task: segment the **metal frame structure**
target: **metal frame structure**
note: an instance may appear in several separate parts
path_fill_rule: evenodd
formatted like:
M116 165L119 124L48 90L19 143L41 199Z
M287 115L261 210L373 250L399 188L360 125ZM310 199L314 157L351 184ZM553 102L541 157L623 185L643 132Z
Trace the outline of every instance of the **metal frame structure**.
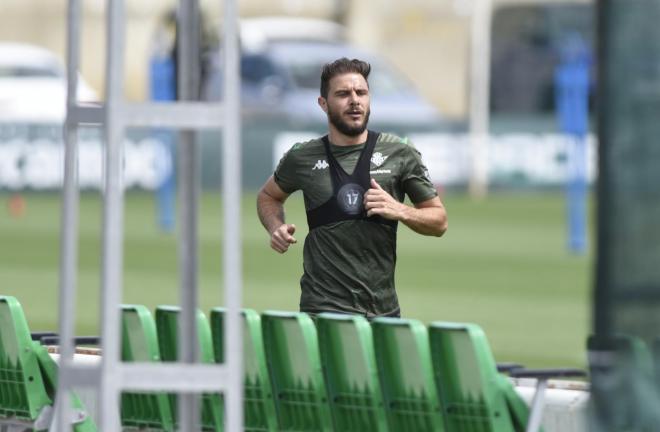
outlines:
M196 21L199 17L198 0L180 0L178 9L179 93L181 101L168 103L131 103L124 100L125 0L107 0L106 81L106 101L101 104L78 104L76 100L77 76L80 54L80 0L68 0L67 74L68 78L63 197L61 226L59 319L61 351L55 426L59 432L68 429L66 419L70 417L70 390L75 387L96 387L99 395L99 428L103 431L121 431L119 399L122 391L169 391L182 393L179 405L180 430L197 430L199 414L194 393L222 391L225 396L225 426L228 431L243 430L242 376L242 343L240 321L240 310L242 298L240 223L240 133L238 19L237 0L222 0L224 13L222 53L224 57L224 99L222 104L195 102L196 70L194 53L199 49ZM124 135L127 127L164 127L181 129L179 159L180 237L179 245L181 321L179 363L121 363L120 305L122 300L124 195L122 178ZM221 365L204 365L197 362L196 326L194 321L198 298L197 215L199 190L198 151L193 131L207 128L223 128L222 170L223 174L224 229L223 262L226 313L225 340L225 363ZM79 195L77 134L81 125L100 125L105 139L104 168L101 297L101 337L102 361L98 368L73 364L76 285L77 280Z

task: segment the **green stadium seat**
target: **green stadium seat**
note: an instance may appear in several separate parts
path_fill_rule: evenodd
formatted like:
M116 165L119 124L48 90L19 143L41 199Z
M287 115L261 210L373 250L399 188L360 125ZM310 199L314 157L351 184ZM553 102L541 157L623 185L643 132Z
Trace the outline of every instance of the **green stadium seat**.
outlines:
M442 404L448 431L473 432L484 431L503 432L524 431L527 420L528 408L518 396L509 380L497 372L497 367L484 332L478 325L436 322L429 325L429 337L434 370L434 379Z
M262 326L264 341L264 349L272 386L280 431L315 432L333 430L331 416L319 356L319 350L315 325L310 317L303 313L267 311L262 314Z
M180 308L172 306L158 306L155 312L155 317L160 351L162 361L167 362L177 361L178 355L178 319ZM223 431L223 412L221 394L202 394L202 403L201 422L203 431ZM201 361L205 363L214 363L212 338L209 323L203 312L197 311L196 319ZM177 398L175 394L171 394L169 399L174 420L177 425Z
M245 309L242 313L243 323L244 368L245 377L244 398L244 430L249 432L266 431L277 431L277 421L269 375L264 354L260 315L254 310ZM225 308L213 308L210 315L211 331L213 338L214 358L217 363L224 363L224 324Z
M651 352L652 359L653 369L652 369L655 380L657 390L660 394L660 337L656 337L652 343L652 354Z
M58 368L57 363L53 360L45 347L35 343L34 348L39 360L39 366L45 382L47 391L50 396L54 399L57 389L57 382ZM82 401L75 392L71 392L70 399L74 417L77 419L73 427L74 432L96 432L97 428L93 420L88 414Z
M316 317L321 362L323 367L325 379L335 430L349 432L387 431L387 422L377 370L370 324L364 317L354 315L322 313Z
M155 323L152 314L144 305L122 305L122 360L126 362L160 362L160 353ZM170 431L174 431L174 423L168 395L164 393L153 393L142 392L138 393L123 393L121 400L121 412L122 424L125 429Z
M416 320L389 318L377 318L372 321L372 328L376 360L390 431L445 431L442 411L436 389L433 383L433 371L426 327L420 322Z
M38 343L32 341L30 331L21 306L16 298L9 296L0 296L0 427L24 427L28 430L44 431L48 429L52 420L54 398L57 387L57 365L45 348ZM83 404L73 392L71 398L72 407L78 418L73 425L74 432L92 432L97 430L92 418L85 413Z
M657 408L658 392L655 382L653 360L652 354L647 345L642 339L629 335L616 334L604 336L591 335L587 342L589 361L592 379L592 397L601 411L597 418L605 421L615 430L656 430L660 420Z

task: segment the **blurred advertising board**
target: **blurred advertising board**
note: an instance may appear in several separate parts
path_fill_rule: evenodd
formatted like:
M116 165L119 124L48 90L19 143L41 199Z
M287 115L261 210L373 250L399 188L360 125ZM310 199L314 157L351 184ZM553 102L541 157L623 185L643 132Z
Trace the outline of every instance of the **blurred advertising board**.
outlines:
M553 133L503 133L491 135L488 139L488 168L490 184L497 187L527 187L560 186L565 184L568 174L568 155L570 151L572 137L566 135ZM442 187L461 187L467 185L471 171L471 137L464 133L412 133L407 135L410 141L421 153L433 183ZM275 136L273 151L273 169L284 153L295 142L308 140L317 136L313 133L283 132ZM590 134L587 138L588 159L587 174L590 184L596 179L596 150L595 137Z
M0 123L0 190L55 190L60 188L63 182L64 148L62 126L50 124ZM157 135L143 131L136 131L128 134L124 143L125 158L124 181L126 189L136 188L150 190L157 188L172 171L172 164L165 147ZM81 189L100 189L103 183L103 148L100 129L96 128L82 128L79 133L79 149L78 176Z
M496 132L488 138L488 168L490 185L497 187L551 187L564 185L568 174L568 154L572 137L562 134L542 132ZM0 123L0 190L57 190L61 187L64 151L61 126ZM258 125L251 123L244 124L242 135L242 182L245 190L255 190L267 179L283 154L295 143L319 136L323 133L323 127L297 128L273 122L263 122ZM421 152L433 182L441 187L462 187L467 184L471 171L471 137L464 132L438 131L392 131L408 137L411 143ZM156 190L175 169L168 145L174 132L142 130L129 130L125 142L125 169L124 184L127 189ZM103 148L101 131L97 128L84 128L79 133L79 180L81 189L100 189L103 182ZM198 135L202 151L201 164L201 182L204 189L216 189L220 186L221 134L217 131L203 131ZM596 141L593 135L587 135L587 178L591 184L596 176ZM377 130L389 130L385 126Z

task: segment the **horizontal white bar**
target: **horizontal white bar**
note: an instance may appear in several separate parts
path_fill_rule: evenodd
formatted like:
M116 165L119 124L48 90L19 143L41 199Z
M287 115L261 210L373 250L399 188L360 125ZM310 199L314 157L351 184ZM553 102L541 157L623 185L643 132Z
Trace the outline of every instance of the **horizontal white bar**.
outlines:
M128 103L123 106L124 124L128 126L163 127L182 129L221 128L224 116L222 104L214 103L192 102L166 102Z
M67 115L67 122L77 124L103 124L105 117L105 105L100 103L82 103L69 108Z
M64 366L62 363L58 372L59 374L59 379L64 380L72 387L94 387L98 386L100 378L100 367L97 365L76 365Z
M121 388L125 390L141 391L145 390L162 391L179 391L195 393L225 390L226 386L227 371L226 366L206 364L158 363L123 363L121 367Z

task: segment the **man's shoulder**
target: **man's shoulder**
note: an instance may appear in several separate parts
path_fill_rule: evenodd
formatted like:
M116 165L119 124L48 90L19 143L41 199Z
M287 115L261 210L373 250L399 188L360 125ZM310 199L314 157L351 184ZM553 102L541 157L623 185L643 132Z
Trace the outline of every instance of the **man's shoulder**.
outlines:
M284 153L284 157L289 160L294 161L306 160L311 157L317 157L321 153L325 151L323 148L323 141L319 138L314 138L309 140L296 142Z
M377 142L377 146L381 151L385 151L394 152L402 156L409 154L410 150L414 150L414 146L407 137L402 137L392 133L385 132L380 134Z
M290 151L303 152L311 150L315 150L323 147L322 140L321 136L316 138L310 139L306 141L297 142L291 146Z
M411 145L407 137L402 137L398 135L392 133L386 132L381 132L378 137L377 144L385 145L394 147L398 146L402 147L406 147Z
M284 154L284 160L288 161L288 163L304 163L308 160L316 158L325 152L321 138L316 138L305 141L300 141L292 145Z

